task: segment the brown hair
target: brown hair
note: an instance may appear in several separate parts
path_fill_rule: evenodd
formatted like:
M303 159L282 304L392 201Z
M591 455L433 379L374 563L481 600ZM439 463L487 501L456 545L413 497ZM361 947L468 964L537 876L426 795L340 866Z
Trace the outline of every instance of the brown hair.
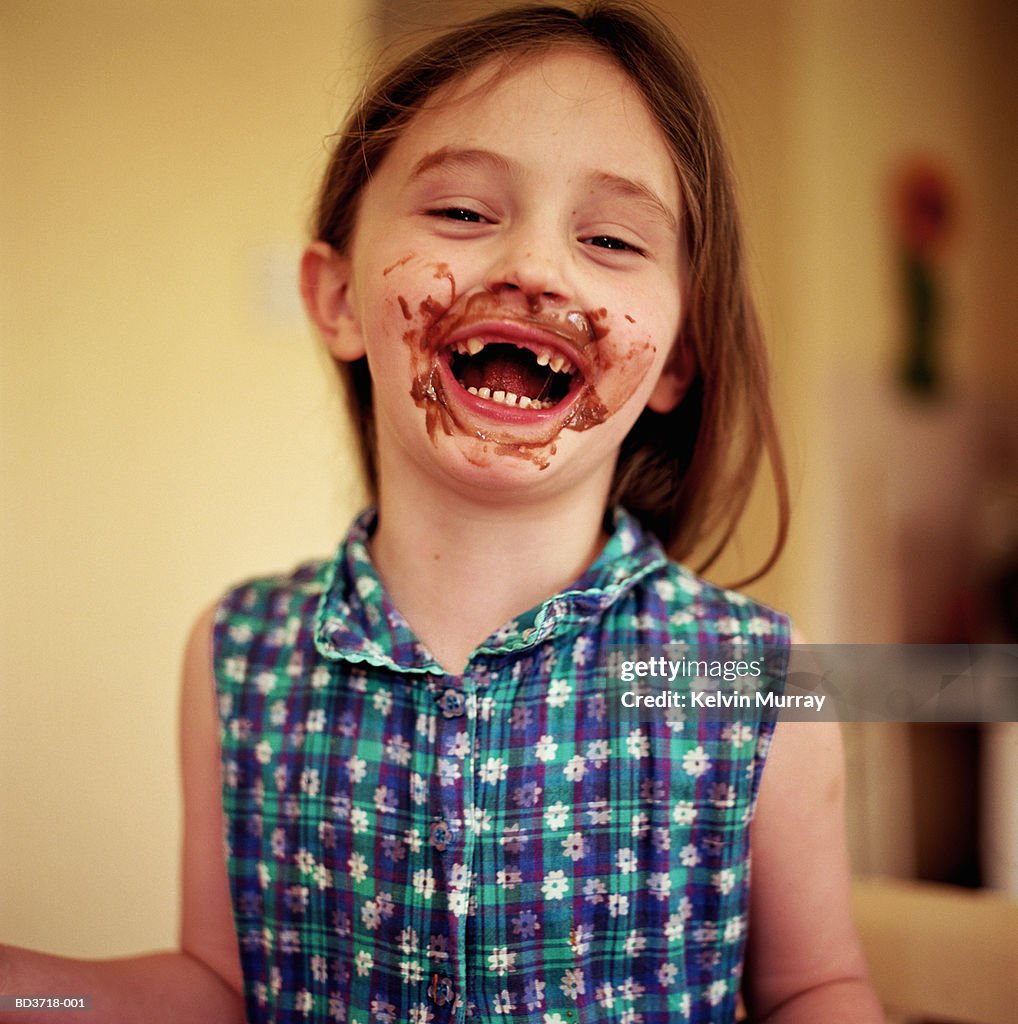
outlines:
M743 583L758 578L774 564L785 542L789 514L787 482L769 394L767 358L748 285L730 168L712 105L691 58L656 17L636 4L608 0L575 7L527 5L499 11L448 31L398 63L367 90L341 130L320 191L314 219L314 237L345 253L351 243L360 194L394 141L435 91L493 58L535 54L562 45L582 46L610 56L635 84L664 135L676 167L684 199L684 232L690 266L684 341L696 356L697 374L679 408L666 415L644 410L624 441L614 475L611 500L622 504L663 541L673 558L684 559L700 544L712 545L700 570L710 565L730 541L746 505L762 454L767 454L777 487L778 537L764 565ZM371 490L377 486L371 382L365 359L339 366L360 435L362 460Z

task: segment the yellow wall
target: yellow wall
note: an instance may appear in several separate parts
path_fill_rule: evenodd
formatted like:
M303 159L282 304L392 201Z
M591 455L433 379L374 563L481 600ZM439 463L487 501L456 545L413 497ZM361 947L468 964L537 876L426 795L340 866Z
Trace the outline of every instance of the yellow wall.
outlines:
M2 283L0 569L0 939L85 955L123 952L175 942L178 842L176 715L178 664L189 622L232 580L328 551L358 503L333 391L295 301L296 260L323 155L323 137L337 125L359 74L371 25L366 0L167 2L160 0L6 0L0 8Z
M178 828L175 715L179 651L191 618L229 581L329 549L358 501L332 389L294 302L293 267L326 135L342 113L369 29L368 1L8 0L0 8L0 219L0 515L0 939L81 955L116 953L169 944L175 937ZM757 593L792 611L813 639L888 638L895 626L884 539L864 529L884 516L857 488L845 493L839 445L846 437L879 450L887 441L859 414L836 404L844 391L877 392L892 373L899 324L883 189L890 160L913 147L936 149L957 172L963 188L963 226L950 267L950 366L963 388L1011 405L1018 382L1011 187L1016 155L1013 112L1016 23L1007 0L882 2L875 0L673 0L675 17L713 82L731 132L763 307L773 344L798 516L788 557ZM763 511L744 531L748 562L767 544ZM871 609L846 625L844 607ZM837 592L847 573L854 599Z

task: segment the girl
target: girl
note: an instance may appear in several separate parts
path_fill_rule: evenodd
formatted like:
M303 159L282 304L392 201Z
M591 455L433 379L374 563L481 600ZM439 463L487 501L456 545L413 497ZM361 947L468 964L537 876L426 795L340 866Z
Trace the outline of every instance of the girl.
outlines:
M300 268L307 311L346 379L378 508L358 518L333 561L238 587L197 624L189 649L184 693L185 839L182 951L99 966L8 952L3 991L88 992L96 1020L417 1022L503 1019L637 1022L734 1020L740 990L758 1020L878 1021L848 911L837 738L832 726L778 726L750 714L739 722L623 715L613 686L620 663L671 644L722 644L746 657L788 646L787 619L741 595L712 586L669 559L714 536L720 549L733 531L763 450L781 475L758 332L746 288L728 174L708 102L688 59L649 15L613 3L576 12L551 6L508 10L454 31L404 61L366 96L341 135L320 193L314 237ZM227 824L226 860L219 854L223 813Z

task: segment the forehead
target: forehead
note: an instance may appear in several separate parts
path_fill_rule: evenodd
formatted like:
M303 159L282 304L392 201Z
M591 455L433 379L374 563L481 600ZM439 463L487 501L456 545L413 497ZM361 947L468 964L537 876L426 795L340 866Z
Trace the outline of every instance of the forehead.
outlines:
M535 53L492 57L468 74L453 80L434 93L404 130L392 149L392 162L405 166L427 153L448 146L487 149L514 157L540 156L546 165L597 164L593 169L624 173L648 180L678 206L678 181L673 158L661 128L636 85L610 56L576 45L566 45Z
M642 98L627 74L608 54L576 44L554 46L529 52L521 51L496 55L478 65L464 75L455 76L432 94L421 109L425 116L451 111L458 107L484 106L511 95L523 100L539 98L548 90L565 104L588 105L612 98L622 102L634 103L646 113ZM511 116L515 111L509 107L504 113Z

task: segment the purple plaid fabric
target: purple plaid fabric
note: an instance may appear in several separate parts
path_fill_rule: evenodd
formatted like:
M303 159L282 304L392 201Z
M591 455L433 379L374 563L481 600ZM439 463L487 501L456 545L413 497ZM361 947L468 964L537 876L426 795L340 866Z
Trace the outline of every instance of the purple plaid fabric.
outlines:
M369 512L356 521L334 562L304 566L290 576L252 581L231 591L220 605L215 632L215 665L223 730L224 799L231 884L251 1022L345 1021L382 1024L514 1019L553 1024L608 1020L636 1024L733 1021L747 929L750 822L773 722L750 708L739 717L624 710L620 682L626 660L675 650L675 645L750 651L788 647L788 620L745 597L716 587L671 562L629 515L617 512L613 535L599 559L575 585L501 629L476 650L462 676L448 675L430 656L389 601L370 562L367 543L374 520ZM779 671L763 683L780 691Z

